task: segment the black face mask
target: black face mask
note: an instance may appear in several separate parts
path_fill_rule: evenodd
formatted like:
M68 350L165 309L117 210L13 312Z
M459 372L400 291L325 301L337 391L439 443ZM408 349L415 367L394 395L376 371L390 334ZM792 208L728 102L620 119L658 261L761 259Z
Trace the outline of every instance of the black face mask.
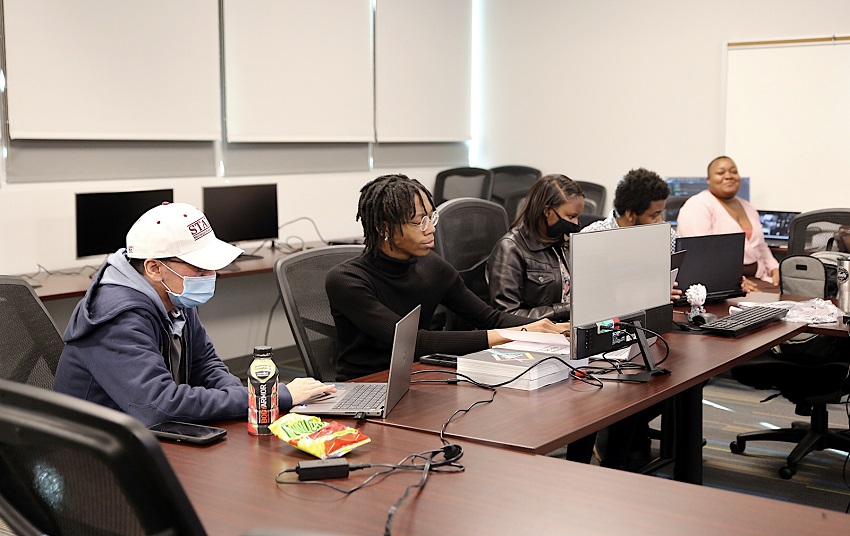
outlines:
M549 238L559 238L569 234L578 233L581 229L579 225L562 218L556 213L555 213L558 218L558 221L551 225L547 225L546 231Z

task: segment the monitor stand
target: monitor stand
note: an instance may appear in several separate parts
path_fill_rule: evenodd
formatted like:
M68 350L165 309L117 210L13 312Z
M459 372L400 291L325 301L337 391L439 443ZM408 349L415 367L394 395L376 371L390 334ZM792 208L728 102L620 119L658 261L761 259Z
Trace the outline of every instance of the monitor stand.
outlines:
M635 320L634 323L638 347L646 368L645 372L630 374L619 374L616 379L620 381L644 383L650 380L652 376L671 373L668 369L657 366L651 353L650 348L642 324L640 320Z

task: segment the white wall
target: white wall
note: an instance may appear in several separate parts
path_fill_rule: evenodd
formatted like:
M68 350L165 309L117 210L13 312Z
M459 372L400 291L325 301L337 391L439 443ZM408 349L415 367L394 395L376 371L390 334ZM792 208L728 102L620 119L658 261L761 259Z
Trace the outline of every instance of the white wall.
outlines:
M507 164L525 164L607 186L609 209L616 181L631 168L642 166L666 176L704 176L707 162L724 151L725 42L838 35L850 34L850 2L839 0L720 0L709 2L690 0L570 0L480 0L483 63L480 102L480 132L474 133L478 146L479 161L472 163L484 167ZM808 191L799 183L772 183L769 178L753 177L751 197L757 207L767 187L799 190L806 207L836 205L830 191ZM740 172L747 176L747 162L737 161Z

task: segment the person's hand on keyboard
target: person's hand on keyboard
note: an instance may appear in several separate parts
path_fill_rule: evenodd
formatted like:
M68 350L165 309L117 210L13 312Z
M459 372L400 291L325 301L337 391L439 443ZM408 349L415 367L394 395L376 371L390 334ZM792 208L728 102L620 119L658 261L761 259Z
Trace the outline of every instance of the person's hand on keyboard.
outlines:
M297 378L286 385L291 395L293 405L299 404L314 396L321 394L328 394L337 392L336 386L331 384L325 384L313 378Z

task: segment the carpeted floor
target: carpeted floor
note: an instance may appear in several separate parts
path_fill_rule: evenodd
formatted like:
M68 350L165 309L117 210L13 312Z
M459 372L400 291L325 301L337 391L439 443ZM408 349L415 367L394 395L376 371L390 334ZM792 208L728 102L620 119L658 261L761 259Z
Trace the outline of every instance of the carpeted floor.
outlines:
M747 443L744 454L732 454L728 446L738 433L778 427L787 427L794 421L807 421L806 417L795 415L793 405L781 397L760 404L770 393L745 387L725 375L713 379L704 389L704 434L708 442L703 450L704 484L708 486L746 493L844 512L850 503L850 467L845 467L848 453L829 450L812 452L799 464L797 474L790 480L783 480L777 472L794 446L790 443L763 441ZM846 405L831 405L829 413L831 426L846 429L849 422Z

